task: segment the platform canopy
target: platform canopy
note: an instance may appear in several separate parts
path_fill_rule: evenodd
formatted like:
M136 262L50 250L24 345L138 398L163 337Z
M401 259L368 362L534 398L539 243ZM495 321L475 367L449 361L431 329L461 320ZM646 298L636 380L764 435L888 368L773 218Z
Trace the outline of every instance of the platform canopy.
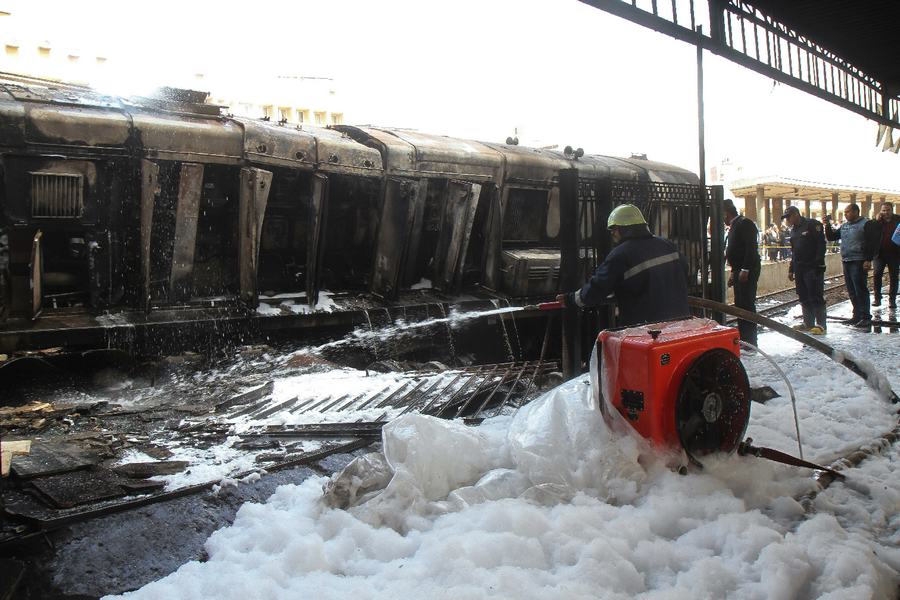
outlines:
M900 129L900 63L897 59L896 45L900 18L900 0L714 0L686 2L682 0L580 0L586 4L703 48L759 73L848 109L889 128Z
M900 191L860 187L840 186L775 176L769 176L728 181L726 185L738 201L734 202L740 211L742 199L744 213L758 224L778 222L783 210L792 205L797 206L805 216L821 217L822 213L828 213L839 222L844 205L855 202L860 205L861 213L865 216L872 216L879 211L883 203L893 203L895 212L900 213Z

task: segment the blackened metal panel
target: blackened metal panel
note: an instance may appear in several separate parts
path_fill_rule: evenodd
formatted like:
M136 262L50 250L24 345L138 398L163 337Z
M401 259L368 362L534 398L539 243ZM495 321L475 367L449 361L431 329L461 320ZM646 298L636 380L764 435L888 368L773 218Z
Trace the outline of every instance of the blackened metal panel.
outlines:
M142 179L141 198L140 232L141 236L141 306L145 312L149 314L151 301L150 288L150 250L154 207L155 199L159 191L158 177L159 171L158 165L145 159L141 159L141 175Z
M192 294L194 257L196 245L197 226L204 170L203 164L185 163L181 165L177 203L174 242L174 247L170 277L170 300L175 302L189 300Z
M11 308L12 298L12 285L11 276L9 268L9 234L7 228L0 226L0 323L6 321Z
M422 238L426 233L425 212L425 208L428 186L428 179L423 179L418 181L420 193L416 194L415 198L410 199L411 204L410 209L413 214L413 218L404 269L403 282L403 287L409 287L418 282L412 280L415 276L415 268Z
M381 177L383 172L382 163L382 157L378 150L356 141L349 134L329 129L317 128L314 132L317 143L317 166L320 171L339 173L369 177Z
M128 117L123 112L82 107L27 103L26 108L25 134L27 142L91 148L124 148L129 138L130 132Z
M422 184L425 180L418 181L390 177L387 181L383 206L381 212L376 244L375 260L372 272L371 293L387 298L395 298L399 290L398 284L401 268L405 258L417 204L426 191Z
M485 223L485 244L483 261L484 267L484 277L481 284L490 290L498 290L501 278L501 222L500 189L495 186L491 191L489 213Z
M42 232L39 230L33 239L30 267L30 281L32 294L31 313L31 319L36 320L42 311L42 280L43 270L42 263L41 240Z
M315 136L309 132L293 127L261 121L240 120L244 130L244 150L246 157L254 162L298 168L314 169L317 161L317 142Z
M463 254L462 247L464 237L467 241L466 231L471 232L470 214L474 219L474 211L469 211L472 205L477 206L477 197L482 185L459 181L450 181L447 187L440 236L435 257L435 276L434 287L444 291L449 291L457 270L457 264Z
M240 299L250 308L255 308L259 305L257 284L259 248L267 201L273 176L272 172L254 168L243 168L241 172L241 180L239 218L239 273Z
M454 282L454 288L457 292L461 287L463 274L467 254L482 188L482 184L470 184L469 196L469 200L465 217L464 223L458 224L462 231L462 237L459 244L459 253Z
M327 215L328 177L317 172L311 179L311 184L307 240L307 266L306 287L307 301L310 307L317 305L320 288L322 255L324 250L324 234Z
M179 115L145 112L133 112L132 116L134 128L144 149L147 158L157 158L167 160L177 160L228 163L235 163L243 159L244 148L243 146L244 134L241 123L223 118Z

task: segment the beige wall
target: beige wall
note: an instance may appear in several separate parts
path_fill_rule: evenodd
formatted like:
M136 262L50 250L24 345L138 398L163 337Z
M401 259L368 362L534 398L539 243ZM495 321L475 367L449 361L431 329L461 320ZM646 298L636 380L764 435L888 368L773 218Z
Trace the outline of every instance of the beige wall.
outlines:
M793 288L795 284L787 279L789 261L783 261L772 263L763 263L757 290L757 296L783 289ZM826 253L826 277L832 277L842 275L843 271L839 253ZM728 303L733 303L733 288L728 288L726 292L726 299ZM726 268L726 281L730 273L730 269Z

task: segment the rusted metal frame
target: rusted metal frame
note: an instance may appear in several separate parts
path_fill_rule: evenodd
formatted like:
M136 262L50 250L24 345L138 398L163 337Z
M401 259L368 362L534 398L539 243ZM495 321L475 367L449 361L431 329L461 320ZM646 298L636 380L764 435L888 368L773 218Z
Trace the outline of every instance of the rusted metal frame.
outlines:
M326 175L319 173L314 173L311 178L310 185L310 199L308 213L307 242L307 263L306 286L307 304L311 307L315 307L318 301L321 279L321 266L324 253L328 195L329 191L329 181Z
M434 416L440 417L446 409L450 407L456 399L462 395L477 378L479 378L479 373L475 373L470 376L458 390L444 403L440 407L437 411Z
M396 390L388 396L379 404L373 407L375 408L379 408L385 403L389 403L393 398L399 394L409 386L410 382L406 381ZM377 398L377 394L356 409L359 410L363 410Z
M499 415L502 410L506 405L513 393L516 387L528 368L530 362L524 364L517 375L515 380L509 389L506 395L501 403L495 410L493 415Z
M336 412L341 412L345 410L354 403L358 401L366 396L366 394L362 394L354 398L349 402L340 407ZM373 397L378 397L389 389L391 385L386 385L383 389L376 393Z
M193 289L193 271L197 229L204 171L204 165L195 163L182 163L180 171L173 244L173 252L170 272L169 291L169 301L182 302L190 299Z
M240 299L250 308L256 309L259 305L258 272L259 249L268 196L270 190L273 173L257 168L242 168L241 173L240 189L239 236L239 265Z
M141 196L140 219L140 242L141 278L141 306L145 313L149 313L151 304L150 287L150 268L151 254L150 249L152 229L152 220L155 200L159 190L158 178L159 166L152 162L141 158Z
M474 415L477 415L481 413L489 403L499 389L507 380L511 375L513 371L513 367L509 367L500 379L500 380L491 392L485 399L479 407L475 412Z
M263 410L257 413L251 413L250 417L254 419L264 419L284 409L291 407L298 401L298 396L280 403L272 407Z
M297 414L306 410L306 407L316 400L313 398L308 398L308 399L295 406L289 410L289 414Z
M83 512L45 521L37 521L41 532L47 532L73 523L85 521L92 518L108 515L190 495L205 491L220 483L220 478L216 480L168 492ZM372 444L372 439L359 439L346 444L337 445L296 459L272 465L266 467L266 472L273 472L295 467L321 460L333 454L342 453L348 453ZM251 469L232 476L236 479L241 479L253 473L258 473L261 469Z
M330 395L318 402L310 406L307 411L317 410L316 409L324 404L334 397ZM340 397L339 397L338 401L345 400L350 394L346 394Z
M488 375L483 377L477 388L475 390L468 398L457 410L453 418L457 418L466 410L477 395L487 384L494 376L499 367L498 365L493 365L493 367ZM479 372L480 375L483 372Z
M325 412L328 411L340 402L350 396L350 394L345 394L330 404L324 407L321 412ZM365 393L360 394L353 398L351 400L348 404L357 401L361 398L365 396Z
M431 409L440 398L442 393L446 392L458 382L462 378L462 373L458 373L442 390L434 395L434 398L418 411L423 414L428 414ZM400 415L404 414L409 410L413 408L415 404L410 404ZM426 392L420 399L424 400L427 396Z
M404 397L406 406L399 416L401 416L412 410L419 401L424 399L436 389L439 384L443 381L443 377L438 377L428 389L417 397L413 398L416 391L415 389ZM461 372L444 388L444 392L461 377ZM417 388L417 389L428 380L425 378Z
M377 408L382 408L386 406L393 408L404 406L406 406L408 410L415 401L414 399L418 391L428 383L428 377L424 377L407 393L400 397L398 402L394 403L390 403L390 401L394 395L384 400L374 407ZM439 376L427 391L418 397L421 397L427 394L436 386L440 383L441 379Z
M350 423L322 423L306 424L286 429L269 430L262 432L246 433L239 436L243 439L286 438L311 437L321 438L330 437L359 437L363 438L380 437L382 428L386 423L386 421L359 422Z

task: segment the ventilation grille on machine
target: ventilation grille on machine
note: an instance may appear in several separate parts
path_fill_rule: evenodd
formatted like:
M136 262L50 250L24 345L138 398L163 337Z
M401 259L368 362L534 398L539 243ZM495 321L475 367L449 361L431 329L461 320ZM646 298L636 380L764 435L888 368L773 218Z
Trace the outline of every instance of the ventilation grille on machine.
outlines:
M67 174L31 172L31 217L81 218L83 209L83 176L79 174Z

